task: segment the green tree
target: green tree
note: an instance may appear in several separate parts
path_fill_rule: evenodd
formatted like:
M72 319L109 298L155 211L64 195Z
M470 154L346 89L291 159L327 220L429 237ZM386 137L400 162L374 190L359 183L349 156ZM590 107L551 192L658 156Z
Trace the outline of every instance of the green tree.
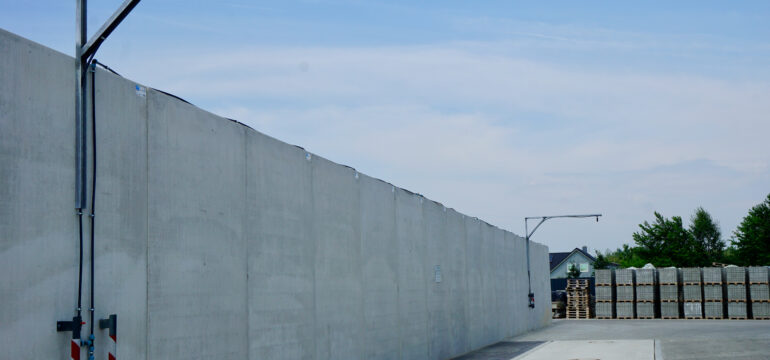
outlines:
M574 262L569 265L569 269L567 274L567 278L571 279L578 278L580 277L581 273L578 267Z
M703 257L698 245L690 233L683 225L681 217L674 216L670 219L665 218L655 211L655 221L651 224L646 221L639 225L641 231L633 234L633 238L637 246L637 250L640 258L658 267L673 266L681 267L705 265L706 261Z
M721 232L718 224L714 221L709 213L700 206L691 218L691 223L689 231L696 243L696 251L701 252L704 257L704 265L709 265L714 262L719 262L723 260L723 252L725 247L725 243L721 238Z
M741 262L739 265L770 265L770 193L764 202L754 206L736 229L732 242L736 249L737 259Z
M597 250L595 260L593 264L593 268L596 269L607 269L610 263L606 256Z
M608 261L618 264L621 268L636 267L641 267L646 264L645 260L640 257L639 254L638 248L630 246L627 244L623 244L622 247L617 249L613 252L607 251L605 255Z

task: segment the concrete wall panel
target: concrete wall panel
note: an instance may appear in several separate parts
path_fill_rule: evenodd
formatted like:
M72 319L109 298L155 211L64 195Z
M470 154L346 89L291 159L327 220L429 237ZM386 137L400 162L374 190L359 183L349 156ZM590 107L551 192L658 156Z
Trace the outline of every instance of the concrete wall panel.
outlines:
M427 295L428 325L429 359L444 359L451 356L451 319L453 315L450 308L449 285L450 280L445 272L457 264L450 263L449 249L447 241L446 209L443 205L426 199L423 203L424 235L424 240L426 244L426 259L424 266Z
M314 293L315 259L315 241L312 235L312 202L310 164L303 149L289 145L250 130L247 135L247 232L249 260L248 279L249 331L250 359L278 358L283 359L313 359L315 352L315 297Z
M426 278L424 263L426 259L426 245L424 239L424 229L422 208L424 200L421 196L401 189L396 189L396 237L398 252L398 285L401 355L401 359L426 359L429 355L428 324Z
M242 359L247 357L247 327L246 284L247 256L243 233L245 206L245 129L238 124L212 115L162 93L153 90L147 92L149 109L148 140L148 201L149 226L148 327L149 357L155 359L179 358L194 359Z
M315 155L312 159L313 228L316 248L315 272L316 332L316 359L344 359L363 358L363 314L361 269L360 210L358 176L354 169L333 163Z
M100 69L96 73L96 84L97 178L95 216L95 253L96 257L95 288L95 313L97 319L106 318L111 314L118 314L120 340L117 351L121 354L134 354L138 358L146 357L147 303L147 183L147 97L137 95L134 83ZM109 342L107 330L96 330L96 357L106 359Z
M395 215L395 186L361 174L360 180L361 245L362 300L364 319L363 359L389 359L398 358L400 353L399 320L398 249L393 242L396 238Z
M78 252L77 223L74 207L75 124L74 107L74 59L0 30L0 275L0 343L3 347L3 358L47 358L64 355L69 345L70 333L56 333L55 324L56 320L70 320L74 315L76 301Z

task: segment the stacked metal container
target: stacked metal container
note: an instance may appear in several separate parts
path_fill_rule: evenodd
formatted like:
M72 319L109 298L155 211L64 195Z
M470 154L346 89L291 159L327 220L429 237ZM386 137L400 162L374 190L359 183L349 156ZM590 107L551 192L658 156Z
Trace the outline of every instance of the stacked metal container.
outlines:
M610 269L597 269L595 272L595 301L595 316L599 319L610 319L614 318L615 312L615 301L614 272Z
M643 269L636 269L635 273L636 282L635 286L636 294L636 314L638 319L653 319L657 316L656 304L658 296L656 284L656 274L655 269L641 268Z
M731 319L748 319L746 280L746 269L743 267L729 266L725 268L724 267L727 290L728 312L728 317Z
M680 318L681 314L679 287L679 272L677 268L673 267L663 268L658 269L659 292L660 298L660 314L662 319L676 319Z
M704 311L704 317L708 319L723 319L725 311L725 302L723 301L725 297L723 282L723 269L718 267L707 267L702 269L703 279Z
M750 295L752 315L754 319L770 320L770 292L768 278L768 267L749 267L748 270L750 291Z
M616 315L618 319L632 319L636 317L634 303L635 298L634 289L634 280L635 272L631 269L619 269L615 271L616 293Z
M688 319L699 319L703 318L702 296L701 279L701 268L683 268L682 271L683 293L684 301L684 316Z

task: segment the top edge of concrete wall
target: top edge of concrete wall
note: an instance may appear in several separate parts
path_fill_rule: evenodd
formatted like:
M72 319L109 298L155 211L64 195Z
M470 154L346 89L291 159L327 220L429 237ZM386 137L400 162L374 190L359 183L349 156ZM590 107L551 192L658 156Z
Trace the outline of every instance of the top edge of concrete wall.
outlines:
M302 146L291 144L259 131L237 120L224 117L197 106L174 94L158 89L152 87L112 73L105 70L99 72L112 76L121 78L154 91L160 96L167 96L172 100L197 109L211 115L224 121L232 122L245 128L247 136L249 131L265 136L283 144L301 149L309 155L311 161L316 158L328 161L338 166L349 168L354 176L366 176L374 180L379 181L392 186L392 189L402 191L415 196L421 197L425 200L430 201L442 207L455 212L462 216L477 220L481 223L494 228L509 232L518 237L522 237L515 232L497 226L481 219L466 214L449 207L438 201L426 197L420 193L409 190L395 185L389 182L366 174L358 171L354 167L339 163L309 151ZM60 52L41 44L13 33L0 27L0 36L8 37L18 41L22 41L47 50L59 56L65 57L74 61L74 57ZM545 246L546 245L533 241L533 243Z

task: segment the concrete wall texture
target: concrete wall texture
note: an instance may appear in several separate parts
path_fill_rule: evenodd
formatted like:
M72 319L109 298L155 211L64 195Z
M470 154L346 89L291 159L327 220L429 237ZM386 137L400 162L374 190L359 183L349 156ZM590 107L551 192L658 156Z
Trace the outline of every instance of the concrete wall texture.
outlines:
M531 251L536 309L528 309L525 246L522 238L417 195L272 138L236 122L221 118L151 88L142 96L131 81L97 69L96 96L98 171L96 192L95 309L96 319L118 314L118 357L137 359L444 359L550 323L548 249L534 242ZM74 59L0 29L0 345L6 358L68 358L69 333L56 333L55 322L72 318L77 299L78 225L74 210L75 150ZM96 330L96 357L106 358L106 330ZM86 245L83 308L88 309L88 249ZM441 281L436 283L436 266L440 266Z

